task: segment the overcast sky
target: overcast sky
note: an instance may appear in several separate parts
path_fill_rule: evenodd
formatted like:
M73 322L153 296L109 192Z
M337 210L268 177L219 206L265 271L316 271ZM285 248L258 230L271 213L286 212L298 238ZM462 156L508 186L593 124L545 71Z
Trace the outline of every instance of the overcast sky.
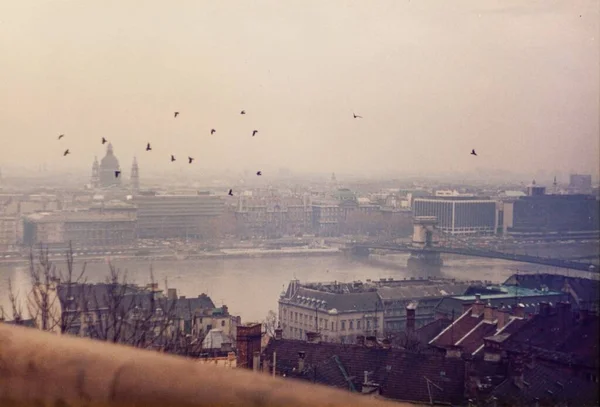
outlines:
M143 168L172 170L175 165L187 171L252 168L350 172L397 171L447 172L504 169L526 173L540 170L598 172L599 158L600 1L596 0L355 0L298 0L176 1L152 0L44 1L0 1L0 165L47 163L50 168L77 166L88 172L95 155L103 157L102 135L111 141L127 174L134 154ZM195 157L199 163L188 167L187 155ZM169 164L170 153L180 157L177 163ZM143 151L148 140L153 146L153 152ZM365 117L361 120L352 119L353 112ZM73 155L61 157L67 147ZM474 147L480 156L468 155ZM182 113L174 120L173 111Z

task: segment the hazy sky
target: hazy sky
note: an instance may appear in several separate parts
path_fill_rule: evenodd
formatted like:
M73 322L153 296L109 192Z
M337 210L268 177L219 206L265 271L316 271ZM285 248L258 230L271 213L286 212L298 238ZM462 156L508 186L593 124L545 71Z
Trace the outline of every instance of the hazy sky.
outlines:
M532 173L537 170L599 172L600 1L596 0L355 0L295 0L179 1L149 0L47 1L0 1L0 165L47 163L50 168L77 166L88 172L94 155L103 156L102 135L111 141L127 175L135 154L142 170L181 167L186 171L251 168L359 172L383 171L474 171L478 168L503 169ZM199 163L188 167L186 155L194 156ZM180 156L180 162L169 164L169 154ZM153 143L153 152L143 151L147 140ZM61 157L65 147L72 151L72 156ZM363 120L353 120L352 112L365 116ZM469 156L471 148L477 149L480 157ZM55 139L61 132L67 136L59 142Z

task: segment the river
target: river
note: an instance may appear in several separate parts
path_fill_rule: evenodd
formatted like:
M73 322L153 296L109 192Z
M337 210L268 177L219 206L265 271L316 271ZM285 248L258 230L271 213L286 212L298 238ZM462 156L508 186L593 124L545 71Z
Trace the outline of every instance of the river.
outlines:
M366 259L352 259L343 255L307 257L237 258L167 261L156 261L134 259L113 261L114 265L123 271L127 271L128 281L139 284L150 283L150 269L152 268L156 282L163 288L167 277L169 287L177 289L178 294L190 297L205 293L209 294L216 305L227 304L231 313L241 316L244 322L263 320L270 309L277 310L277 299L292 278L304 281L346 281L386 278L403 279L417 276L406 268L407 254L391 254L384 256L372 256ZM444 258L445 265L442 269L442 277L470 280L487 280L495 282L502 282L518 270L522 272L557 272L547 267L492 259L453 256ZM30 285L28 266L23 264L0 264L0 303L6 311L10 311L7 283L9 277L22 298ZM106 262L87 263L86 275L89 282L100 282L106 278L108 271ZM569 271L570 275L587 275L588 273ZM57 269L64 269L64 263L56 262ZM76 259L76 266L82 265Z

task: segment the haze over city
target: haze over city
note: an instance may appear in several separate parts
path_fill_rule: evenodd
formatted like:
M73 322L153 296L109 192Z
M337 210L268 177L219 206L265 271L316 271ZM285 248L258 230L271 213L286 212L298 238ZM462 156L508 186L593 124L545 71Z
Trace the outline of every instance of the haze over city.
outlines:
M142 5L136 1L74 2L3 2L0 6L0 66L0 160L8 167L34 167L44 162L51 170L77 169L88 174L93 157L104 155L101 136L112 142L126 169L135 155L141 168L196 173L204 170L247 169L269 171L284 166L295 171L334 171L367 174L385 171L439 173L509 170L527 174L540 170L598 174L599 139L599 3L595 1L381 1L375 2L341 1L166 2L149 0ZM175 164L169 162L170 153L183 158ZM143 151L147 142L152 142L153 152ZM197 158L193 165L187 165L187 155ZM477 149L478 157L468 155L472 148ZM61 156L66 147L73 154ZM353 113L365 117L355 121Z

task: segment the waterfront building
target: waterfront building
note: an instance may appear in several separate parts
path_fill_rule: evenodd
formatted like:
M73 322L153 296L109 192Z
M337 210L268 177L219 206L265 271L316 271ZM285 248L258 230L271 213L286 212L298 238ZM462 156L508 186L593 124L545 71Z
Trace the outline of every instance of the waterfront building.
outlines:
M142 238L200 238L207 237L211 234L210 221L222 214L224 209L224 202L220 197L211 195L207 193L199 193L195 195L135 195L132 201L137 207L137 237Z
M590 174L571 174L568 189L568 194L592 194L592 178Z
M308 196L300 197L239 197L238 205L234 212L236 221L240 229L246 237L264 237L271 238L310 233L312 224L312 210Z
M496 201L490 199L463 197L431 197L429 198L415 198L413 204L413 213L415 217L420 216L435 216L438 222L438 226L443 232L451 234L467 234L480 233L495 234L497 230L498 220Z
M30 246L41 244L58 247L66 246L71 242L76 247L102 247L121 246L133 244L135 240L135 214L86 211L58 211L56 212L41 212L28 215L23 218L23 245Z
M292 280L286 291L281 294L279 301L279 317L285 337L304 340L307 332L321 332L323 341L351 343L358 335L385 337L405 330L407 318L406 308L413 309L413 327L418 328L435 320L435 306L444 298L452 295L465 294L472 286L483 286L482 282L458 282L447 279L420 279L404 280L382 279L378 281L367 280L364 284L361 280L348 283L331 282L315 283L301 283L297 280Z
M599 202L594 196L588 195L533 195L520 198L512 202L504 202L504 223L507 233L515 235L540 234L570 232L597 231L599 227Z

